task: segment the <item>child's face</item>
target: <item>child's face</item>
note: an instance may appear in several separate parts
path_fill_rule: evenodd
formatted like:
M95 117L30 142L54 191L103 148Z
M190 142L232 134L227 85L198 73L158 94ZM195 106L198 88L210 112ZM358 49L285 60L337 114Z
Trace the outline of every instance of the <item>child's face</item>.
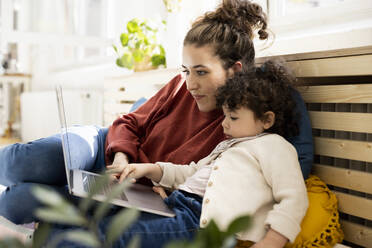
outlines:
M264 123L260 120L255 118L253 111L247 108L243 107L239 108L234 111L228 111L230 110L223 105L223 111L225 115L225 118L222 123L223 128L225 134L227 138L238 138L258 135L264 131Z

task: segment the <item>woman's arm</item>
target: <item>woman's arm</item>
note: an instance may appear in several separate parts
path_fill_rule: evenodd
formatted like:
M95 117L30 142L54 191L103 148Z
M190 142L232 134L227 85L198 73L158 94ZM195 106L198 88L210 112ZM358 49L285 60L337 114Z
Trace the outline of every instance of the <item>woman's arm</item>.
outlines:
M175 77L154 96L146 102L134 112L123 116L115 120L110 127L106 138L105 155L106 163L109 164L113 163L116 152L121 152L126 154L129 161L136 161L140 150L139 148L143 138L146 137L146 130L162 117L163 112L170 100L175 94L179 88L178 86L183 83L181 75Z

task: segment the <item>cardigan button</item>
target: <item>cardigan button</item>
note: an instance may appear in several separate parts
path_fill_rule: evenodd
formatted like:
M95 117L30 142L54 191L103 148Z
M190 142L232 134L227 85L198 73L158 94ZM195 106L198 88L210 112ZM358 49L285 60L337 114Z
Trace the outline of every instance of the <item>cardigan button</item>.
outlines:
M207 204L211 201L210 200L208 197L205 201L206 205Z
M216 170L220 167L217 166L213 166L215 167L212 169Z
M207 220L205 219L203 219L202 222L203 225L206 225L207 224Z
M208 186L211 187L213 184L213 182L208 182Z

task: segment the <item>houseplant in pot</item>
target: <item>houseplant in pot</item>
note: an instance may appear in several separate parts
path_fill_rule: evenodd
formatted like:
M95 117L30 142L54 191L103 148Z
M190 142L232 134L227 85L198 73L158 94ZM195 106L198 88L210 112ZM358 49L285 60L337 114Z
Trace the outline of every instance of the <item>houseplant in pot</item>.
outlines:
M114 49L118 56L116 63L118 66L127 68L136 71L141 71L155 69L161 66L166 66L165 50L162 45L158 43L157 36L159 29L151 25L148 20L141 20L137 18L134 18L127 23L126 29L120 36L120 47L113 45ZM165 21L160 25L165 26Z

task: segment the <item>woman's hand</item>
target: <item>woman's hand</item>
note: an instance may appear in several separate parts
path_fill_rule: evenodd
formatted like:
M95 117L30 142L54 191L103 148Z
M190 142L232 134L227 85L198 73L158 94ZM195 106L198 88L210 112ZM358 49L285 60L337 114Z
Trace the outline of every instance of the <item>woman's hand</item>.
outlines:
M124 169L128 164L128 158L125 153L120 152L116 152L115 155L113 163L111 165L107 165L106 168L106 172L107 174L111 174L113 178L111 179L119 179Z
M270 228L263 239L252 246L252 248L282 248L288 241L288 239L284 236L278 232Z

